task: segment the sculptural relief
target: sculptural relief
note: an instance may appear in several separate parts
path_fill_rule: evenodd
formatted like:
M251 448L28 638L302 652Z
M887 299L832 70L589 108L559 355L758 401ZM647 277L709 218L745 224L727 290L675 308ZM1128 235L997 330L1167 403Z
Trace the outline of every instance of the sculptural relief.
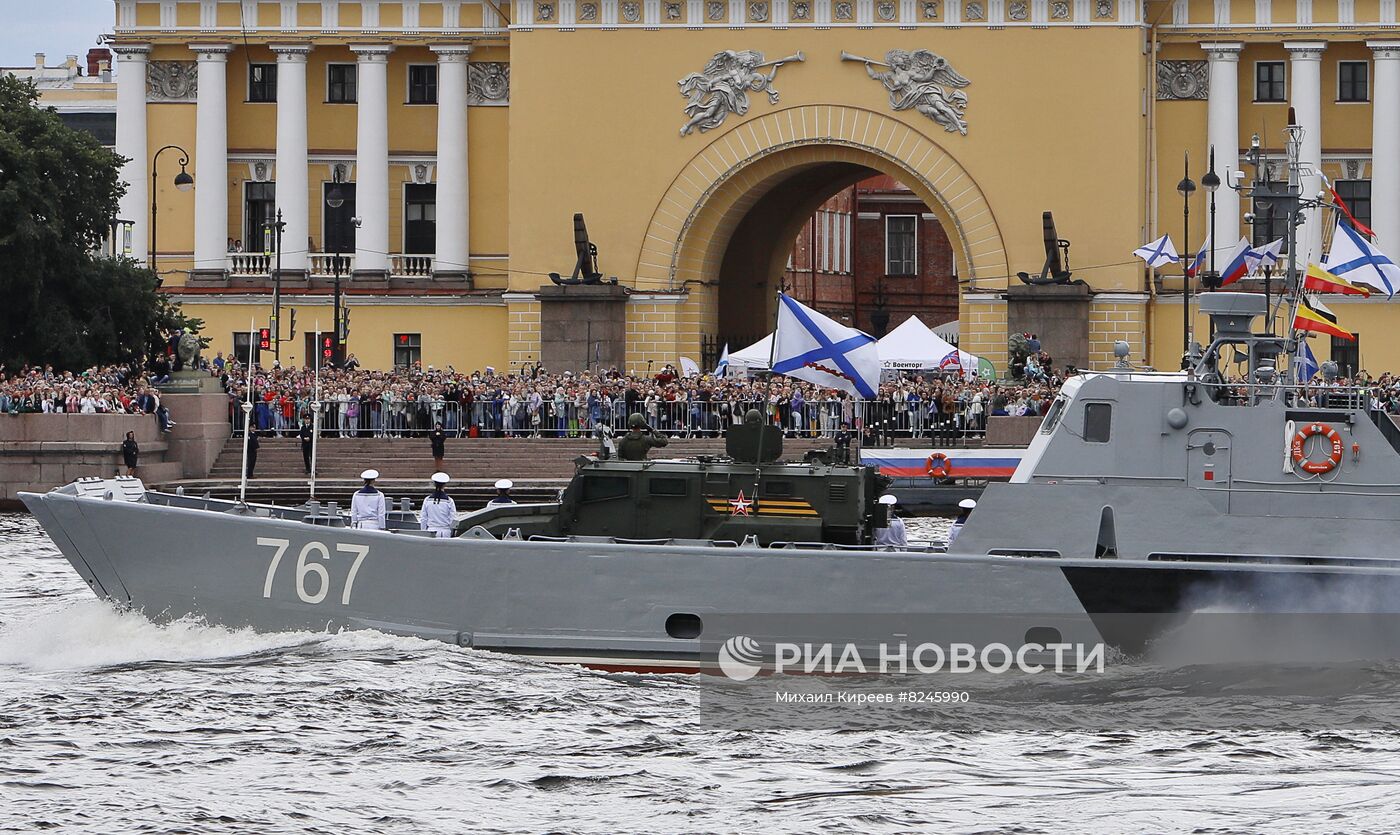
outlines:
M509 64L505 62L476 62L468 64L468 105L509 105Z
M149 61L148 66L148 99L152 101L195 101L197 94L197 63L193 61Z
M698 128L701 133L720 126L731 113L740 116L745 115L749 108L748 92L766 93L771 105L779 102L779 94L772 86L777 70L785 64L805 61L802 52L774 61L764 62L762 53L750 50L741 51L727 50L715 54L701 72L690 74L678 82L681 94L689 100L684 109L688 120L679 132L684 137ZM766 67L771 68L767 74L758 71Z
M981 2L971 2L966 5L964 15L964 19L970 21L981 21L985 20L985 14L984 7Z
M886 53L884 62L842 52L842 60L863 62L870 78L879 82L888 90L890 107L897 111L913 109L931 119L948 131L967 135L968 127L963 115L968 102L966 93L961 90L971 82L955 71L944 57L923 49L909 51L894 49ZM886 67L883 72L875 67Z
M1156 97L1158 101L1181 100L1206 100L1208 96L1208 68L1206 60L1183 60L1177 61L1159 60L1157 66L1157 90Z

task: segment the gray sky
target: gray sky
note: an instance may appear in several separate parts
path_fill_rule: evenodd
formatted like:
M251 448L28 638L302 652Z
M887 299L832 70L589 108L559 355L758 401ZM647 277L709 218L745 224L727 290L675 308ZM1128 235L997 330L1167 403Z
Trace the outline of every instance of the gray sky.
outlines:
M6 11L0 18L0 66L33 66L33 53L44 52L49 63L61 63L67 54L77 54L81 61L89 48L95 46L100 35L111 31L116 16L113 0L0 0L0 8Z

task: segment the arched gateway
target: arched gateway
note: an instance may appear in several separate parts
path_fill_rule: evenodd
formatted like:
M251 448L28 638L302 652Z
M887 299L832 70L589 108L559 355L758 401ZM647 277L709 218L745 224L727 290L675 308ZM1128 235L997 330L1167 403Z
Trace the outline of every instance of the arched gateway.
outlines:
M867 109L852 106L813 104L773 110L717 137L693 156L672 181L652 215L636 267L637 286L666 287L683 293L676 316L674 353L697 356L702 337L722 330L761 333L771 326L775 286L799 225L833 192L875 172L889 174L909 186L938 218L952 240L961 278L974 290L980 278L996 280L1002 287L1009 270L1005 245L993 211L976 181L946 149L901 121ZM640 362L651 345L639 341L628 346L629 364Z

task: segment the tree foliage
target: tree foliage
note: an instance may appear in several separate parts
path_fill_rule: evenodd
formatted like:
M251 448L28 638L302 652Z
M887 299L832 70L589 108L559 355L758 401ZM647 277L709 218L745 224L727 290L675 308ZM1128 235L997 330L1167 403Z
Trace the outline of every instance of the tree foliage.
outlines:
M177 306L158 293L156 275L129 260L106 257L99 252L114 220L118 200L125 189L117 177L123 158L100 146L91 135L67 127L52 109L40 107L33 83L0 74L0 361L12 367L26 363L47 363L70 369L137 358L159 343L162 329L202 324L182 317Z

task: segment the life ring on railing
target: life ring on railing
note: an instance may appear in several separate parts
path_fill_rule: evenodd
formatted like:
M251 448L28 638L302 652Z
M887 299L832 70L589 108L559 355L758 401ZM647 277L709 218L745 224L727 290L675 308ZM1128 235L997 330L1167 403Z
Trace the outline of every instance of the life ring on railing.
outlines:
M1295 434L1291 443L1291 457L1295 466L1304 472L1312 474L1326 474L1339 466L1342 460L1344 445L1339 433L1329 425L1324 423L1312 423L1306 425ZM1330 444L1330 450L1327 457L1319 461L1312 461L1306 456L1305 447L1307 439L1316 435L1322 435Z
M952 467L950 459L946 454L939 452L934 452L928 458L926 462L926 472L931 478L944 479L951 477L952 473Z

